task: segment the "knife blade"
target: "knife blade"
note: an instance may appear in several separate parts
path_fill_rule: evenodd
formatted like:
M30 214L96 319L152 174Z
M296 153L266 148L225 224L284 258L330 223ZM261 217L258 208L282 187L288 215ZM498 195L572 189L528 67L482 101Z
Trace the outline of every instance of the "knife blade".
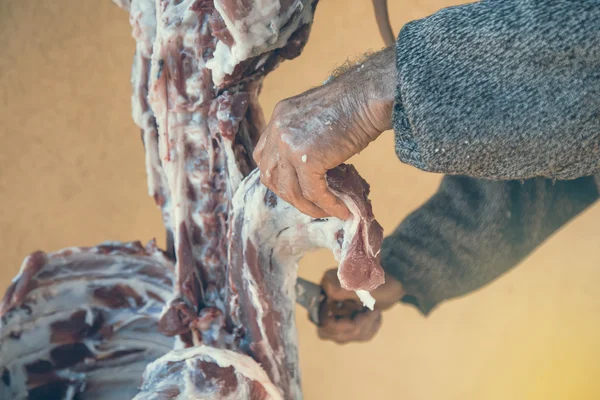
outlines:
M308 311L309 320L318 326L321 324L322 320L321 314L326 303L326 295L320 286L314 283L298 277L295 289L296 289L296 302Z

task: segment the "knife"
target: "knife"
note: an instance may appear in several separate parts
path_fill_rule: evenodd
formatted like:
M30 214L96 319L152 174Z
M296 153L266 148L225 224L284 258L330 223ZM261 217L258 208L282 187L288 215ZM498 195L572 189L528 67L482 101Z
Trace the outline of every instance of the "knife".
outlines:
M326 307L326 295L320 286L314 283L298 277L295 289L296 289L296 302L308 311L309 320L319 327L324 317L321 314Z
M332 317L336 319L348 318L352 319L359 313L369 310L358 302L353 300L335 301L331 302L327 301L327 295L320 286L314 283L298 277L295 289L296 293L296 302L308 311L309 320L319 327L327 317Z

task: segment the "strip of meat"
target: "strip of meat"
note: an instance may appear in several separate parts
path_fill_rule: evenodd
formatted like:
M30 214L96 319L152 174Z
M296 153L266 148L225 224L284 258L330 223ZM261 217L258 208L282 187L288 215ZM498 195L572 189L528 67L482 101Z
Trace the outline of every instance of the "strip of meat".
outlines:
M149 365L144 374L144 384L134 400L200 399L205 400L282 400L281 396L266 374L253 359L245 355L231 351L205 346L172 351Z
M212 34L216 13L210 1L181 1L159 0L156 9L157 35L153 49L148 99L159 126L158 152L173 204L170 229L173 233L177 263L175 296L161 323L161 329L169 335L186 335L192 323L201 311L208 316L222 315L223 296L221 292L225 282L227 217L232 190L228 182L240 178L238 170L229 171L226 148L220 135L211 133L209 126L209 114L216 95L210 72L205 65L213 53L217 40ZM196 337L182 337L188 346L193 342L210 344L212 339L222 341L220 335L206 335L195 331ZM223 322L223 318L215 318L214 323ZM243 103L240 111L245 112Z
M380 265L379 257L381 244L383 239L383 230L380 224L374 219L371 204L368 198L370 187L359 175L355 168L349 165L343 165L328 172L327 179L329 189L343 201L351 212L352 216L344 225L344 237L338 272L338 276L341 284L344 289L356 291L359 296L368 307L372 308L374 301L366 292L373 290L384 283L384 272Z
M158 333L157 326L161 311L172 292L173 280L173 266L152 241L145 248L138 242L125 243L106 243L90 248L69 248L53 253L36 252L25 259L18 277L13 281L0 305L0 399L27 399L126 399L135 395L143 371L147 364L169 351L174 341Z
M147 178L149 195L154 198L155 202L161 209L164 223L167 228L168 235L172 235L172 223L171 219L172 205L170 192L158 150L158 129L154 115L148 102L148 87L150 79L150 68L153 45L156 38L156 12L154 0L134 0L128 4L132 34L136 41L136 50L132 68L131 81L133 89L132 98L132 118L141 131L142 140L145 146Z

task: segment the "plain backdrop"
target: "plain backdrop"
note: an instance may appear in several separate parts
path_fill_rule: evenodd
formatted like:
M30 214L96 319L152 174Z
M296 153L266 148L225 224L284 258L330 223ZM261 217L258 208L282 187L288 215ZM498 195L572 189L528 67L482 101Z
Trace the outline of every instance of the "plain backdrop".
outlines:
M93 245L106 240L148 240L155 237L163 244L164 236L159 212L147 194L141 137L130 117L130 69L134 47L127 15L108 0L0 0L0 262L0 290L4 291L25 256L38 248L50 251L73 245ZM511 400L599 399L600 391L600 204L577 218L518 267L484 289L463 298L447 302L426 319L409 306L398 306L384 315L383 329L374 341L366 344L340 346L320 341L301 310L298 316L305 399ZM382 46L369 0L320 0L311 37L302 57L284 64L267 79L260 99L268 117L277 101L319 84L345 59ZM372 186L372 198L377 218L388 232L433 193L441 178L402 164L394 156L392 134L388 133L352 161ZM390 0L390 10L395 31L410 20L424 17L454 2L439 0ZM301 264L301 275L316 281L334 262L326 251L307 256Z

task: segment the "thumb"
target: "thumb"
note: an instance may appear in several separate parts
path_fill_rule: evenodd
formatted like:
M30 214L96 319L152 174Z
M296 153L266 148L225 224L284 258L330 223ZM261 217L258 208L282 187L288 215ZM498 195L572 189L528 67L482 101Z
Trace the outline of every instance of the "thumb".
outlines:
M338 301L353 300L359 302L361 302L355 292L346 290L342 288L339 280L337 274L337 269L329 269L324 275L321 282L321 286L326 294L329 301Z

